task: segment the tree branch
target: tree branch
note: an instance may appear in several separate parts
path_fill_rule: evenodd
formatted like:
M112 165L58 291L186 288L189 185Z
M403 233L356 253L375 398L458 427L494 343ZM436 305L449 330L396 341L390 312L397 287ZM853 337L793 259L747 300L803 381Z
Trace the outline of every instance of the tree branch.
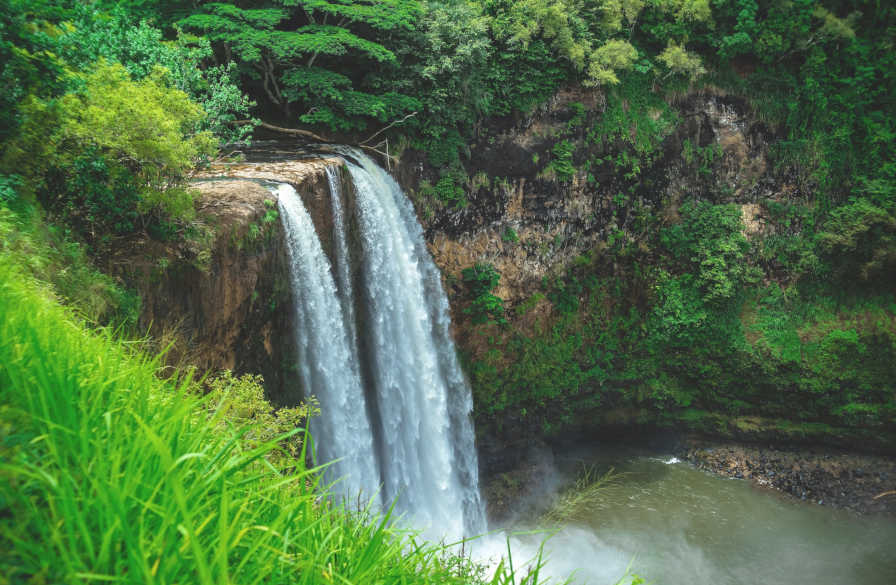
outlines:
M379 135L391 128L397 125L401 124L410 118L416 116L418 112L415 111L399 120L394 121L385 127L380 130L376 132L365 140L360 143L360 145L365 145L369 143L374 138Z
M273 63L269 57L262 55L262 58L265 63L266 68L271 83L273 87L274 92L278 99L276 103L283 103L283 97L280 91L279 86L276 79L275 72L275 68Z
M273 125L262 121L258 123L258 126L275 132L301 137L307 138L324 143L334 143L334 142L326 138L320 136L309 131L301 129L287 128ZM239 126L256 123L252 120L236 120L229 123Z
M272 92L269 84L269 80L270 76L268 71L266 67L259 65L255 65L256 69L262 72L264 76L263 84L263 88L265 92L273 103L280 106L280 102L276 96Z
M339 144L343 144L343 142L335 141L316 134L307 130L292 128L287 128L274 125L262 121L257 123L258 126L271 131L292 136L309 139L322 144L334 145ZM354 146L376 154L385 158L389 164L398 162L398 158L364 143L350 144L348 146ZM255 124L258 121L250 120L236 120L228 123L239 126L251 124Z

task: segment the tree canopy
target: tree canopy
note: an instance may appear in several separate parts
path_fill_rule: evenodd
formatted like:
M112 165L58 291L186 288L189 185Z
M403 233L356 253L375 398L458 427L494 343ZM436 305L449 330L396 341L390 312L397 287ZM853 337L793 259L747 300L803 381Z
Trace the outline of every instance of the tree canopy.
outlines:
M366 69L382 63L396 63L395 53L384 43L369 37L410 30L420 14L420 3L408 0L364 1L359 2L314 0L310 1L280 0L258 7L242 7L234 3L213 2L203 5L201 13L191 15L179 22L181 26L201 33L220 45L228 58L235 60L249 77L259 82L267 98L289 117L293 104L301 104L305 109L298 119L307 124L323 124L338 130L363 130L368 119L384 122L417 106L416 99L393 91L375 91L365 88Z

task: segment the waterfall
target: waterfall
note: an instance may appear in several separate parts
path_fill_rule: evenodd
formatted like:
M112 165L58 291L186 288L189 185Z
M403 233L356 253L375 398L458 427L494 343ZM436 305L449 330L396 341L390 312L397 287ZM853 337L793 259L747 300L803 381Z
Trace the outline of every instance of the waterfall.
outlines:
M428 251L414 209L395 181L369 158L355 151L345 160L354 184L362 251L363 303L367 313L364 331L372 387L376 393L384 502L396 501L396 508L412 517L414 526L430 527L450 537L480 533L485 527L478 487L478 471L472 426L469 416L472 406L471 394L459 364L450 331L449 305L441 284L441 276Z
M286 205L281 190L281 206L290 244L293 286L302 290L295 296L302 379L307 391L319 397L322 412L315 434L322 462L342 458L334 467L348 489L371 494L371 485L380 486L379 497L384 508L393 505L409 524L431 538L453 539L483 533L486 527L478 486L478 471L471 418L471 392L460 367L450 331L449 305L412 206L393 178L362 153L346 149L343 154L353 187L351 197L343 198L337 169L327 169L332 198L335 266L331 267L321 249L309 217L292 191ZM306 371L339 373L330 377L306 375ZM293 253L295 238L307 240ZM360 268L354 274L351 268L353 259ZM295 236L288 233L301 224Z
M366 411L366 402L361 382L356 346L352 343L351 332L347 329L330 264L317 236L311 218L294 188L288 184L279 184L276 189L290 263L290 277L294 300L295 333L298 350L299 374L306 392L317 397L326 416L316 418L318 455L322 462L332 462L324 475L328 481L338 481L334 489L349 499L376 494L380 482L375 460L373 439Z
M348 235L345 214L343 209L342 190L338 167L330 165L325 168L331 196L331 202L333 221L336 274L340 301L343 313L343 318L353 351L357 355L358 349L357 326L355 315L353 287L351 275L351 261L349 253Z

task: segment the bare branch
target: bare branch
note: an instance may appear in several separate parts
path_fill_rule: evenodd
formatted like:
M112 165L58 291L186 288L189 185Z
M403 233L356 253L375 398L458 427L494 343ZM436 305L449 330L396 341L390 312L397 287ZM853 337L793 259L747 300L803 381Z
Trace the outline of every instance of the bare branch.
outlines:
M322 137L307 130L291 128L287 128L273 125L262 121L258 123L258 126L273 131L294 136L304 137L307 138L324 143L333 143L333 141ZM256 123L252 120L237 120L229 123L239 126Z
M286 128L263 122L258 122L258 126L275 132L308 139L321 144L329 145L344 144L341 142L335 141L316 134L307 130L292 128ZM373 146L362 143L348 145L357 147L381 156L386 160L388 165L398 162L398 158L388 153L388 142L384 141L376 145L386 144L387 152L384 152ZM229 123L237 126L253 124L257 121L250 120L237 120Z
M355 145L363 149L376 154L382 157L386 160L389 167L391 170L391 163L397 163L398 161L397 157L391 155L387 152L384 152L375 148L371 146L361 144L359 145Z
M416 116L418 112L415 111L399 120L394 121L385 127L375 133L359 144L363 145L368 144L372 139L381 134L387 130L397 125L401 124L410 118Z

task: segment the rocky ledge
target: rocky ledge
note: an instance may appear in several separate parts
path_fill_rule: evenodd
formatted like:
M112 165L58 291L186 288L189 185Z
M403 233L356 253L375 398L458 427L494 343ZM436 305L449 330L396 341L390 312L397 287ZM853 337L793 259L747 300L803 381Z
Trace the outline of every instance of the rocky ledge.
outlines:
M168 351L166 358L170 364L189 363L204 373L228 369L241 373L263 374L269 395L279 403L294 405L300 399L298 374L291 365L295 351L288 264L276 203L278 195L267 188L266 182L293 184L321 233L328 233L331 214L327 167L341 165L338 158L324 156L263 163L219 163L193 177L197 216L190 236L165 242L142 233L117 241L109 255L109 271L117 274L143 298L140 327L152 333Z
M863 514L880 514L896 516L896 493L887 493L896 490L896 459L884 456L837 453L809 448L801 449L784 449L734 444L690 444L681 455L698 468L728 477L749 480L758 485L775 489L797 498L818 504L844 508Z

